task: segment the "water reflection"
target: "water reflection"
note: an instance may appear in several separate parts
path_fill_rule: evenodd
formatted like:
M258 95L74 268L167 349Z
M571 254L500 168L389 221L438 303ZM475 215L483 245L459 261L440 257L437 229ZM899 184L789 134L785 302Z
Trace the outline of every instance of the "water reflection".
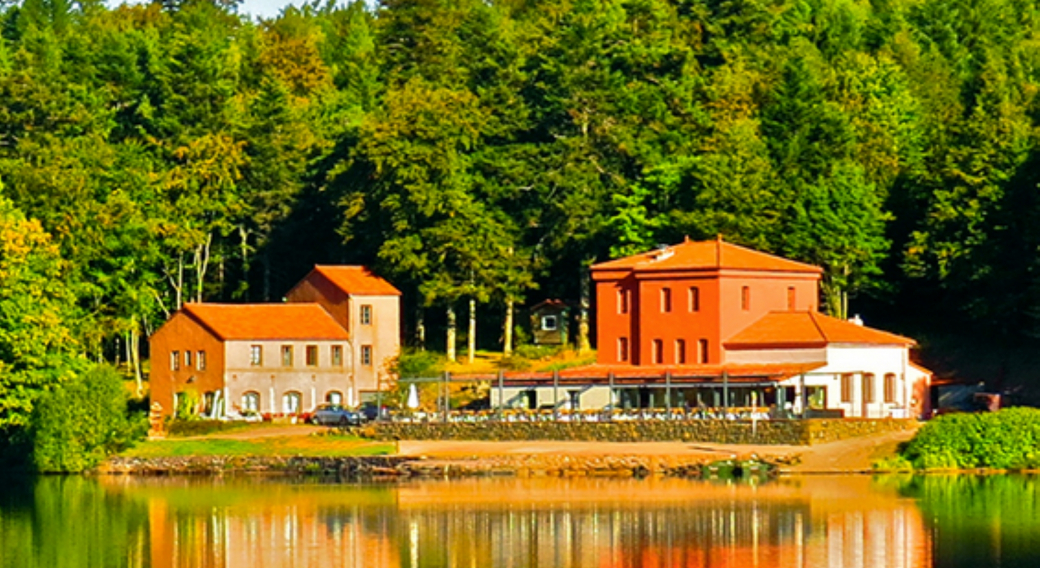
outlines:
M873 478L857 476L787 479L758 486L715 484L680 480L494 479L425 482L399 485L359 485L323 483L319 480L174 478L44 478L0 491L0 566L26 568L39 566L193 568L224 567L273 568L350 567L611 567L831 567L1035 566L1037 544L1029 538L1040 525L1037 488L1033 478Z

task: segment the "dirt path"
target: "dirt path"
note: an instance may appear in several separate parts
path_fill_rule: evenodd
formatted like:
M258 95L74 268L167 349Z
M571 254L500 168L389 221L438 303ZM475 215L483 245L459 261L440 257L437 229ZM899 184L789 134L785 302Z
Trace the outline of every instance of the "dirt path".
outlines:
M914 430L864 437L813 446L716 444L712 443L651 442L616 443L612 442L563 442L541 441L519 442L443 441L400 441L398 447L398 454L441 460L479 459L500 456L541 455L598 456L674 456L710 459L723 459L731 457L746 458L753 455L788 462L795 458L797 465L783 466L782 471L790 474L869 472L873 461L894 452L898 444L912 438Z
M746 458L753 455L796 464L782 467L782 471L790 474L869 472L874 460L894 453L898 444L913 437L915 430L849 439L837 442L812 446L768 445L747 445L670 442L590 442L552 441L496 442L472 441L402 441L398 443L398 455L424 457L435 460L470 460L503 456L511 457L544 455L549 456L670 456L711 460L733 457ZM329 427L305 425L265 425L238 431L197 437L215 439L246 439L305 436L327 431Z

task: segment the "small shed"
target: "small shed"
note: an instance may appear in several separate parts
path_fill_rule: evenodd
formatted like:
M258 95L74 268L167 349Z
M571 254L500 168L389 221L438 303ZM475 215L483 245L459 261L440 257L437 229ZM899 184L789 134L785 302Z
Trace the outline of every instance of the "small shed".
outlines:
M570 307L566 302L554 299L547 299L533 306L530 310L532 335L533 343L537 345L563 345L568 344Z

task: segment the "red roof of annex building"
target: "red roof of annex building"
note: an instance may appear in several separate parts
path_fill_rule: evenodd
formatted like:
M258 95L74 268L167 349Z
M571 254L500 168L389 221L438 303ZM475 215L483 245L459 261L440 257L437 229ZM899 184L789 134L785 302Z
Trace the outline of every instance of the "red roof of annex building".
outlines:
M366 266L348 266L316 265L313 271L319 273L332 283L348 294L357 295L389 295L400 296L401 292L387 281L371 272Z
M694 242L687 240L682 243L627 257L596 264L591 267L593 271L632 270L637 272L650 271L683 270L713 270L724 269L741 270L821 273L822 269L816 266L790 260L726 242L720 237L715 240Z
M346 330L330 316L328 312L318 304L295 303L279 304L232 304L190 303L183 306L182 311L208 329L221 340L346 340L350 338Z
M771 347L820 347L831 344L916 345L915 340L906 337L878 330L835 318L816 312L771 312L735 335L724 344L727 349Z
M774 381L782 380L818 369L826 365L824 361L799 363L735 363L716 365L668 365L646 366L620 365L588 365L556 371L556 376L561 386L573 383L587 384L591 381L605 384L612 379L617 385L629 382L641 383L650 380L663 381L667 373L674 383L692 382L699 383L721 380L724 374L732 383ZM553 371L510 371L503 373L504 380L514 386L519 383L542 383L553 380ZM451 379L464 381L483 380L494 381L496 377L492 375L463 374L453 375Z

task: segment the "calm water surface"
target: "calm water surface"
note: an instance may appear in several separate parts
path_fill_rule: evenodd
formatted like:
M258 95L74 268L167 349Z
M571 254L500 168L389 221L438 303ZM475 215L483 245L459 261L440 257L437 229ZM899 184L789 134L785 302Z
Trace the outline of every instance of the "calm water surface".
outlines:
M495 479L414 482L396 485L340 484L313 479L205 478L42 478L31 480L0 480L0 568L118 567L191 568L461 567L572 568L675 567L1040 567L1040 501L1036 476L884 477L849 476L791 478L758 485L714 483L681 480Z

